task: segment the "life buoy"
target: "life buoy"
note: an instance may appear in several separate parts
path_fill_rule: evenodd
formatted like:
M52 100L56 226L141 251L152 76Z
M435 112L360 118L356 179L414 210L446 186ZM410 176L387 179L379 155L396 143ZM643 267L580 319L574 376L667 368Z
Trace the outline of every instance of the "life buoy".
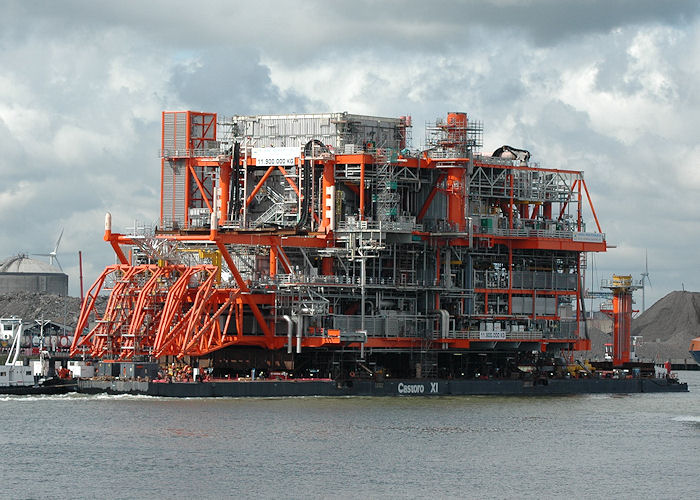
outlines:
M350 377L353 378L355 377L355 373L354 371L350 371L349 374Z

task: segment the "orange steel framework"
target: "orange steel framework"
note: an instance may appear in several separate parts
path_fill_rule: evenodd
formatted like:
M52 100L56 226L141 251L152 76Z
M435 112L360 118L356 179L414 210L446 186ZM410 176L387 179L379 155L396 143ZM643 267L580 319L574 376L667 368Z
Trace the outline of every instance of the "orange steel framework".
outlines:
M449 113L447 119L428 126L427 148L418 151L407 149L410 117L386 118L347 114L238 116L219 121L216 114L175 111L162 114L160 226L152 234L112 233L111 215L107 216L104 239L112 246L120 263L106 268L85 297L71 352L118 360L179 356L203 356L228 346L252 346L298 354L308 349L354 351L361 357L381 352L421 352L424 372L437 367L439 353L515 351L564 353L591 348L579 329L586 252L604 252L607 246L582 171L543 168L505 146L492 155L480 155L482 127L462 113ZM109 299L103 311L97 307L97 294L109 290ZM588 208L595 226L587 232L583 214Z
M605 309L601 308L601 311L607 314L613 321L613 366L622 366L630 361L631 341L631 326L633 310L632 307L632 295L633 291L641 288L641 285L634 284L631 276L626 276L614 275L612 280L604 281L602 287L610 289L613 295L612 300L612 309Z

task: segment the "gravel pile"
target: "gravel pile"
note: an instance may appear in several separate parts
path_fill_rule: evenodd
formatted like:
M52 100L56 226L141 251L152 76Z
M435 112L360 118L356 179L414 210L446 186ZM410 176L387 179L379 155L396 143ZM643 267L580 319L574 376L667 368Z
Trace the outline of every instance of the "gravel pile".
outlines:
M77 323L80 310L80 299L75 297L61 296L41 293L18 292L10 294L0 294L0 317L4 318L13 316L22 318L25 323L32 323L37 319L49 320L61 324L74 327Z
M643 336L642 342L638 347L637 352L642 358L659 361L672 360L677 361L686 359L691 360L688 350L691 339L700 336L700 292L674 291L662 298L649 308L632 322L631 334Z

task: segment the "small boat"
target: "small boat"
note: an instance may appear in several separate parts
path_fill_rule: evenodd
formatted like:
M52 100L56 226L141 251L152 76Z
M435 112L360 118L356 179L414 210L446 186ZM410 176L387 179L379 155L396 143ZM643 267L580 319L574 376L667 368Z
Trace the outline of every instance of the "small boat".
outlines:
M700 337L698 337L693 339L692 338L689 350L690 353L698 364L700 364Z
M77 381L73 379L49 378L36 380L31 367L18 360L23 329L22 319L18 318L2 319L2 332L12 336L12 343L5 364L0 366L0 394L24 395L43 394L58 394L77 391Z

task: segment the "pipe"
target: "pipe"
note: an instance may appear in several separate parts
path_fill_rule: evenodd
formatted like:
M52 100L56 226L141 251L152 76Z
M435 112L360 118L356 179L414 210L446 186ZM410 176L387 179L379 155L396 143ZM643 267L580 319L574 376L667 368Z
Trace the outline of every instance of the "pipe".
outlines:
M217 234L218 230L218 215L216 211L217 210L215 210L211 212L210 217L210 239L212 240L216 239Z
M448 337L449 331L449 321L450 317L449 312L443 309L438 309L438 313L442 316L441 329L441 338L444 339ZM448 348L448 344L444 341L442 344L442 349L444 350Z
M365 203L365 167L364 156L363 154L360 166L360 176L359 207L359 219L364 221Z
M283 319L287 322L287 353L290 354L293 352L293 330L294 320L288 315L282 315Z
M307 225L309 216L309 206L311 195L311 178L313 171L313 167L310 160L305 159L303 162L302 179L300 183L301 185L301 193L302 197L301 204L301 212L299 215L299 220L296 226L297 229L307 229Z
M79 261L80 281L81 303L81 308L84 301L84 295L83 276L82 255L81 251L78 252L79 256Z
M233 179L230 185L230 189L233 195L233 206L230 219L238 218L240 207L241 209L240 196L240 142L235 142L232 159L232 169ZM231 199L230 195L229 199Z
M111 235L112 227L112 221L111 214L112 213L108 212L105 215L105 240L107 241Z
M297 320L297 325L296 348L296 353L299 354L301 353L302 345L303 323L304 323L303 318L303 316L299 316Z

